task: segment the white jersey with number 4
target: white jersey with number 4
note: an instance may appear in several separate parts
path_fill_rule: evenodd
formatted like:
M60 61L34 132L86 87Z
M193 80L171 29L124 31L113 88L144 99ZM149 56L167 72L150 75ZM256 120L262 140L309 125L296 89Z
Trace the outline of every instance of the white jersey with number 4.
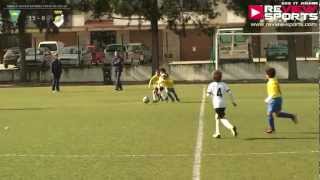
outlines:
M226 106L225 99L224 97L226 92L229 92L230 90L226 83L222 82L213 82L209 84L207 91L207 95L213 96L212 97L212 103L214 108L225 108Z

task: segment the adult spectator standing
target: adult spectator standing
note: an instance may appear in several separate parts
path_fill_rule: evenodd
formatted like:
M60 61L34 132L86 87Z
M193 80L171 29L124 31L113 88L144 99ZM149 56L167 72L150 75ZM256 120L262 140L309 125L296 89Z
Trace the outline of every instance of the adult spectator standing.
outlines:
M60 90L60 79L62 72L62 65L58 58L58 56L59 55L55 54L53 55L54 59L51 65L51 71L53 75L52 90L54 92L59 92Z
M119 54L116 50L112 59L112 65L114 70L115 76L114 75L115 79L115 90L119 91L123 90L121 80L121 75L123 68L123 59Z

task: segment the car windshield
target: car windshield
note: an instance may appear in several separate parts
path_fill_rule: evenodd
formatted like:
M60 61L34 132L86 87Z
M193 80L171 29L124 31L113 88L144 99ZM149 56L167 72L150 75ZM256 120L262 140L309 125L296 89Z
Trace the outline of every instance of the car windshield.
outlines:
M276 43L275 44L271 44L270 43L269 48L287 48L287 44L281 43Z
M112 52L119 51L117 52L124 51L125 51L125 47L121 45L111 45L107 47L106 51L108 52Z
M57 51L57 45L55 44L40 44L40 47L45 48L47 48L51 51Z
M6 52L6 53L11 54L19 54L19 49L14 48L12 49L8 49Z
M129 45L128 47L128 51L138 51L142 50L142 46L140 45Z

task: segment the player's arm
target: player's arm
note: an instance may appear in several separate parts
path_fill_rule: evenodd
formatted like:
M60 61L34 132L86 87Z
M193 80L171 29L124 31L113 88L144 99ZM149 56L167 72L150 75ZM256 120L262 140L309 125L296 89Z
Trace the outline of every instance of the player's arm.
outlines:
M207 96L213 96L212 89L210 85L209 85L207 89Z
M149 81L148 88L150 88L153 83L154 85L154 79L157 77L153 76Z
M231 89L228 88L226 91L229 95L230 98L233 105L233 106L237 106L236 101L235 103L235 99L232 93Z

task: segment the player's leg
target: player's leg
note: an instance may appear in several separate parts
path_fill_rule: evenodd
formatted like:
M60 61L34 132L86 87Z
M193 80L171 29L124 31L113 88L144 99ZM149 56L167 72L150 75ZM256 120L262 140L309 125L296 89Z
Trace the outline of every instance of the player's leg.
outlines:
M277 98L277 100L275 100L276 105L275 109L276 113L275 112L276 117L284 118L288 118L292 120L295 123L297 123L297 119L295 115L290 113L284 112L281 111L282 107L282 98Z
M270 134L274 132L275 132L274 116L273 114L275 113L271 112L268 112L267 114L267 118L269 127L265 132Z
M172 93L171 88L165 88L165 90L168 96L173 103L175 100L175 99Z
M163 101L163 100L161 96L161 93L160 86L156 85L158 86L155 86L155 94L157 97L159 102L160 100Z
M118 80L117 78L119 90L123 90L121 79L121 75L122 73L120 70L118 73L118 78L117 76Z
M162 100L168 101L168 96L166 92L164 87L160 87L159 90L160 88L160 95Z
M218 115L216 112L215 117L215 123L216 121L215 128L215 132L212 136L215 138L221 138L219 124L220 126L220 120Z
M119 90L118 81L119 80L118 75L118 71L117 70L113 71L115 72L114 77L115 79L114 80L115 90Z
M60 89L60 76L59 74L56 78L56 89L59 93Z
M279 111L281 112L277 112L276 115L277 117L284 118L288 118L292 120L296 125L298 122L296 115L290 113Z
M229 122L229 121L225 116L225 108L219 108L218 111L219 113L218 114L222 124L228 129L230 130L233 136L237 136L238 132L237 134L237 128Z
M174 88L171 88L171 91L174 96L177 102L178 101L179 103L180 99L178 97L178 95L177 95Z
M158 88L156 87L154 87L152 91L152 94L153 102L156 102L160 100L159 97L158 92Z
M53 75L52 86L52 91L54 92L56 88L56 75Z
M275 131L274 114L278 111L279 111L280 106L279 105L279 101L278 103L277 99L272 99L267 105L267 116L268 126L269 126L267 130L265 130L265 132L270 134L275 132Z

